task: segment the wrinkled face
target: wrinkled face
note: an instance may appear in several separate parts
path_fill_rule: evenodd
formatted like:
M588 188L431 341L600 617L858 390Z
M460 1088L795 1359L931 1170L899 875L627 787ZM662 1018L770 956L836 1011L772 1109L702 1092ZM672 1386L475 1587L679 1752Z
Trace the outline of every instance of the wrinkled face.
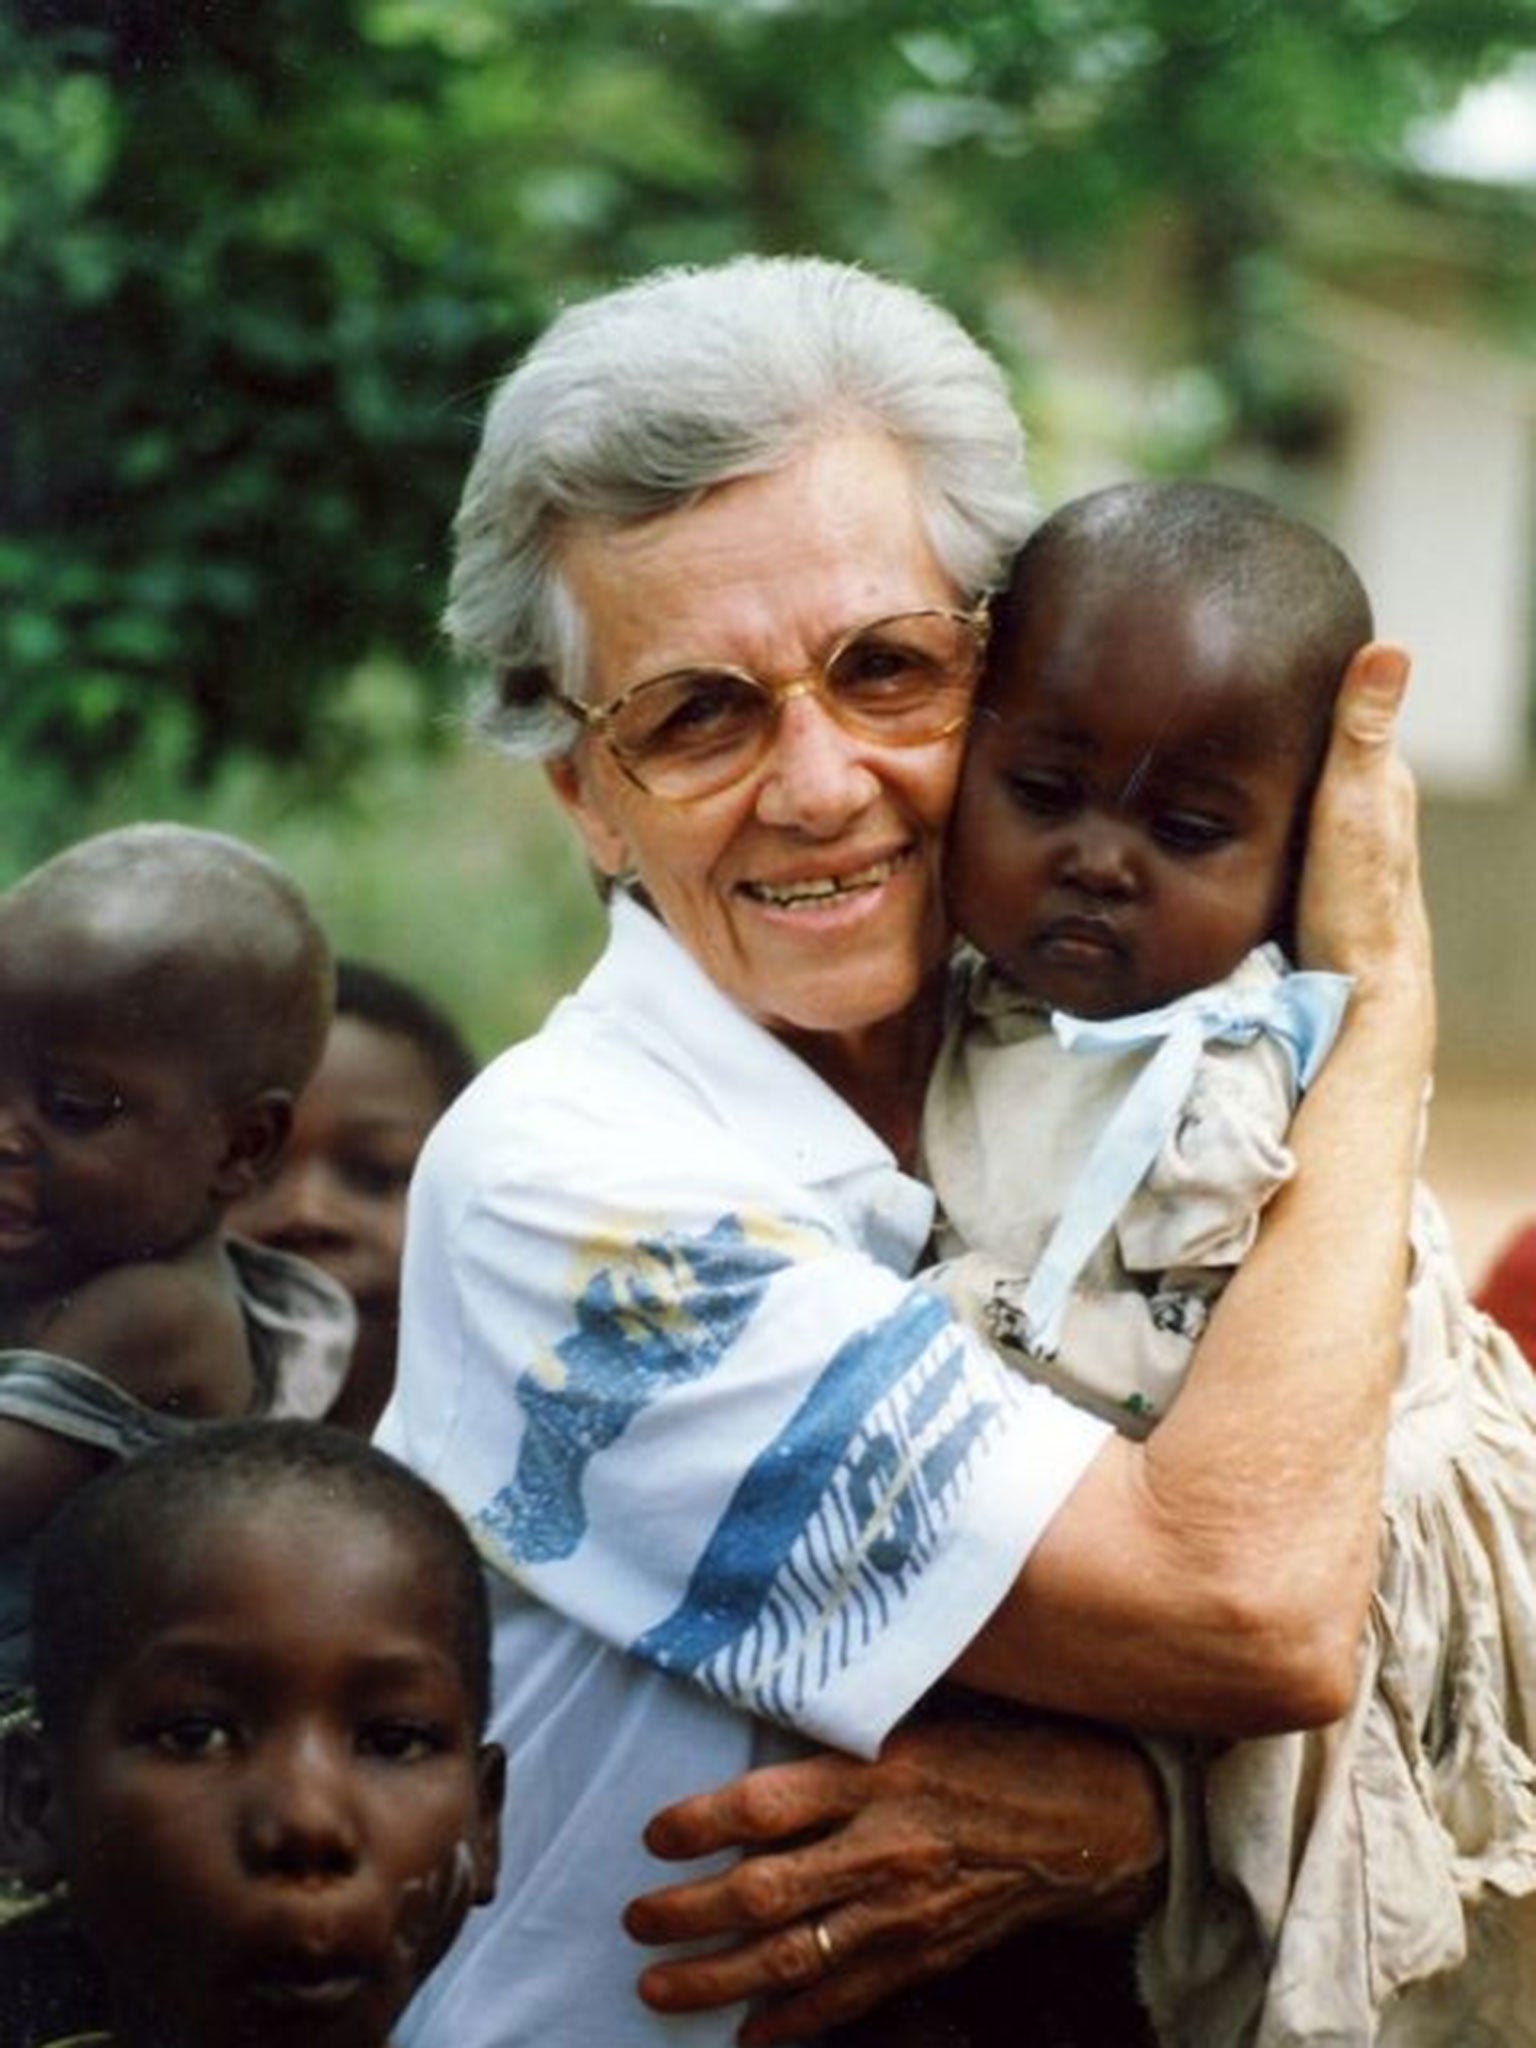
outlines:
M1298 719L1275 680L1251 666L1221 611L1186 597L1108 589L1067 595L1050 586L1029 605L974 718L951 840L948 871L949 904L960 929L1026 991L1047 1005L1097 1019L1137 1011L1222 978L1255 945L1274 935L1287 904L1293 829L1308 766Z
M29 1297L66 1288L111 1265L177 1250L213 1220L215 1198L233 1191L226 1178L233 1123L195 1049L171 1039L141 988L115 963L90 958L90 945L37 929L29 915L0 919L0 1300Z
M443 1106L435 1077L415 1042L401 1032L386 1030L351 1014L334 1019L320 1066L296 1106L293 1125L275 1175L229 1210L228 1226L244 1235L311 1259L338 1280L354 1298L364 1330L376 1330L393 1349L408 1182L419 1151Z
M446 1602L437 1606L417 1549L377 1515L318 1500L311 1489L259 1516L238 1505L209 1516L177 1568L147 1594L144 1623L122 1661L100 1681L79 1727L62 1740L57 1822L78 1916L106 1966L127 2039L172 2048L379 2048L414 1987L446 1949L470 1905L489 1897L495 1873L498 1754L480 1747Z
M744 781L692 804L671 803L633 787L597 738L588 734L551 776L603 873L634 872L667 925L726 995L768 1028L787 1034L856 1034L906 1011L945 952L947 934L938 885L939 852L958 767L960 736L909 748L882 747L844 732L811 694L788 700L769 754ZM626 530L578 532L566 542L562 566L588 629L592 703L608 702L638 681L692 664L735 664L772 681L803 676L848 630L892 613L963 602L928 544L907 462L884 436L863 431L821 441L781 471L721 486L695 505Z

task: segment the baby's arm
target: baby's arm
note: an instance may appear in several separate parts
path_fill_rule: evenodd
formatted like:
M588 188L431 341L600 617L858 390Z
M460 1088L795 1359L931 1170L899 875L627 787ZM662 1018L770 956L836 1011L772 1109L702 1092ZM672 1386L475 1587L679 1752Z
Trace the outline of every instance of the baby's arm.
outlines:
M244 1317L220 1244L173 1259L130 1264L104 1271L76 1290L53 1315L39 1339L45 1349L100 1373L146 1407L200 1420L245 1414L251 1407L257 1390Z
M47 1355L90 1369L145 1408L195 1419L246 1413L254 1403L255 1379L241 1309L219 1258L210 1262L194 1254L185 1261L149 1262L110 1270L78 1288L54 1312L36 1338ZM20 1413L0 1414L0 1549L22 1540L42 1525L70 1493L108 1462L105 1451L23 1408Z
M0 1415L0 1551L21 1540L43 1524L66 1497L108 1462L106 1454L84 1443L21 1420Z

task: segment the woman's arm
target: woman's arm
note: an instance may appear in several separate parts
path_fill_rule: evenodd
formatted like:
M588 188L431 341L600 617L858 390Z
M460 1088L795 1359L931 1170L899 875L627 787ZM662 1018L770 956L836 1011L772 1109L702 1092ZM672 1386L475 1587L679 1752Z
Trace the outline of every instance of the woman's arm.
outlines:
M1353 974L1356 993L1336 1047L1292 1124L1298 1174L1272 1205L1255 1246L1217 1308L1175 1409L1145 1445L1110 1442L1049 1524L1009 1594L955 1666L954 1676L980 1689L1082 1714L1236 1733L1325 1721L1341 1713L1352 1691L1356 1645L1374 1574L1381 1465L1407 1269L1407 1222L1433 1034L1428 935L1418 881L1412 784L1390 748L1391 725L1406 681L1406 657L1376 645L1358 655L1341 694L1332 748L1314 809L1302 905L1302 947L1308 962Z
M1327 1717L1346 1697L1374 1563L1385 1414L1397 1368L1408 1209L1433 1026L1427 932L1417 878L1412 790L1389 745L1407 662L1391 650L1369 649L1351 669L1314 818L1302 918L1308 961L1355 973L1358 992L1340 1042L1292 1129L1300 1167L1211 1325L1184 1397L1147 1446L1110 1445L1052 1522L1011 1593L956 1667L996 1691L1101 1704L1114 1717L1208 1722ZM1162 1846L1151 1770L1140 1753L1087 1726L1039 1720L996 1738L1016 1745L988 1793L1014 1849L982 1851L998 1889L982 1902L969 1881L979 1842L970 1724L929 1724L899 1733L873 1767L829 1757L754 1774L657 1816L650 1846L680 1858L732 1846L758 1851L721 1875L653 1893L630 1909L629 1931L647 1942L737 1936L733 1948L655 1965L641 1978L643 1996L667 2011L764 1998L745 2038L783 2041L868 2008L1008 1927L1149 1903ZM948 1842L911 1888L909 1807L924 1813L918 1840ZM928 1745L921 1796L887 1768L909 1741ZM818 1918L832 1935L829 1961L814 1936Z

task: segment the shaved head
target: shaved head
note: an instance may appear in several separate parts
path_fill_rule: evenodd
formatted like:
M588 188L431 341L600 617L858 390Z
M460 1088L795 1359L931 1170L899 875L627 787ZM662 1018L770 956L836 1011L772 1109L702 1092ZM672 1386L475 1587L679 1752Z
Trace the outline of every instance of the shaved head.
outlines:
M275 1087L297 1095L318 1063L331 1013L333 978L327 942L296 884L268 857L233 837L173 823L132 825L84 840L33 870L0 898L0 947L34 960L65 993L112 1006L127 1032L161 1033L204 1061L218 1091L232 1099Z

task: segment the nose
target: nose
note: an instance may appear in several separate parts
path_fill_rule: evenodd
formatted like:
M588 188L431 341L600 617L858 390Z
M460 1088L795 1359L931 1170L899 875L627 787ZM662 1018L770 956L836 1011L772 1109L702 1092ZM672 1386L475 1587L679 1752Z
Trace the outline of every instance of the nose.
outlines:
M241 1203L234 1218L235 1228L275 1247L302 1253L344 1249L352 1243L354 1235L350 1204L334 1170L322 1159L287 1162L271 1182Z
M808 681L786 689L781 696L778 723L758 792L757 815L763 824L799 830L817 838L833 837L875 799L880 782L864 757L867 745L845 731L830 714Z
M252 1760L252 1775L241 1813L240 1848L245 1867L255 1876L306 1882L333 1880L351 1874L360 1861L360 1831L351 1792L350 1760L332 1738L311 1730L261 1745Z
M1076 818L1064 844L1060 863L1061 875L1068 884L1094 896L1123 899L1135 894L1140 885L1140 873L1135 851L1135 835L1130 828L1115 818L1090 811Z
M13 1164L29 1159L35 1144L28 1123L16 1102L0 1097L0 1160Z

